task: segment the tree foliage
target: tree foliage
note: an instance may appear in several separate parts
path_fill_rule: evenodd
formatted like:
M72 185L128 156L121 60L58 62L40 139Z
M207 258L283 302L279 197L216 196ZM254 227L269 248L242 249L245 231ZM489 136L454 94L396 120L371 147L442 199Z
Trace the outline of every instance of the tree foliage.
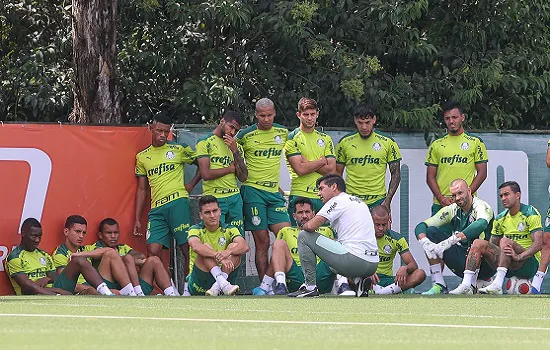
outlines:
M292 126L298 123L295 117L296 104L301 96L316 98L321 106L320 126L348 126L352 124L351 109L361 100L375 107L379 123L386 127L427 130L437 127L439 103L454 98L463 104L471 127L493 129L530 128L547 128L550 123L546 116L550 97L550 3L543 0L431 0L301 0L297 1L171 0L119 0L118 44L118 71L123 121L142 123L159 110L168 111L177 122L196 123L216 120L223 108L232 108L242 112L252 121L254 101L267 95L276 103L279 122ZM19 0L8 3L0 16L0 79L0 113L8 120L54 120L66 118L72 106L69 17L61 1L36 2L29 0Z

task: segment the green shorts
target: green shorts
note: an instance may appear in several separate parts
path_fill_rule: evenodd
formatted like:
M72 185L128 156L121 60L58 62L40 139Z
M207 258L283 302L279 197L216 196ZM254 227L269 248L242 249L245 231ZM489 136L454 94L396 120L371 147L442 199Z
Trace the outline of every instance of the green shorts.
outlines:
M71 293L74 293L76 287L77 281L75 280L73 281L63 272L60 273L55 281L52 286L54 288L59 288Z
M395 276L390 276L383 274L377 274L380 280L377 284L378 285L382 287L385 287L390 285L394 283L395 279Z
M196 266L194 266L192 272L188 275L186 279L188 284L189 293L193 296L204 296L206 291L211 288L216 281L210 272L203 271ZM228 277L228 281L232 284L234 284L237 274L235 269Z
M189 198L179 198L173 201L156 208L151 209L148 216L147 235L147 244L157 243L162 245L166 248L170 248L170 231L176 239L177 246L187 243L187 232L191 222L191 214Z
M270 192L243 185L241 188L241 193L243 200L244 224L244 230L264 230L269 228L267 226L286 222L290 223L290 219L287 210L285 200L282 194L278 192Z
M218 200L221 212L221 222L238 228L242 236L244 237L243 216L243 201L241 195L238 193L227 197L217 198Z
M539 261L532 255L519 269L515 270L508 270L506 276L507 278L514 277L526 279L530 279L534 277L538 270L539 266Z
M299 196L291 195L289 197L288 208L288 212L290 219L290 221L292 226L296 226L296 222L293 217L293 214L295 210L294 202L299 198L303 196ZM316 214L323 206L323 204L320 198L307 198L312 202L313 206L313 210Z
M122 288L118 282L113 282L106 279L102 277L103 282L104 282L109 289L114 289L119 290ZM87 282L83 284L89 286L91 285Z
M154 288L153 286L144 280L140 277L139 278L139 283L141 287L144 294L146 295L150 295L152 292Z
M333 287L335 275L330 269L328 265L325 262L321 261L316 265L316 284L318 288L320 293L330 293ZM297 265L294 260L290 269L286 274L287 286L289 292L296 292L299 288L305 281L302 269L301 267Z
M454 245L443 253L443 260L447 266L453 273L462 278L465 277L463 273L466 267L466 261L469 247L457 244ZM443 230L441 228L433 227L428 227L426 234L429 239L434 243L438 243L450 237L451 235L449 224L449 231ZM480 266L479 279L487 279L493 276L497 272L483 258Z

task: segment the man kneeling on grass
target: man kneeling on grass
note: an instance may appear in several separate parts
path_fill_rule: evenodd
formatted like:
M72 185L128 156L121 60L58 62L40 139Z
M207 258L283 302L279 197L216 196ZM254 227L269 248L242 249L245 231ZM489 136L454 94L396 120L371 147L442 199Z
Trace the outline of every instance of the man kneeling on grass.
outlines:
M42 238L42 228L40 222L33 218L28 218L23 223L21 229L21 244L10 253L6 261L6 270L16 294L34 295L38 294L49 295L70 295L74 293L78 278L82 274L87 282L97 290L100 295L113 295L91 263L83 258L73 258L66 266L61 274L57 274L52 257L46 252L38 248Z
M235 270L240 264L241 258L249 249L248 245L236 227L220 223L221 212L218 201L215 197L208 195L200 198L199 203L199 212L202 222L189 228L188 234L188 240L190 248L190 265L188 279L189 291L191 295L201 295L216 296L222 293L226 295L232 295L239 291L239 286L229 282L235 279Z

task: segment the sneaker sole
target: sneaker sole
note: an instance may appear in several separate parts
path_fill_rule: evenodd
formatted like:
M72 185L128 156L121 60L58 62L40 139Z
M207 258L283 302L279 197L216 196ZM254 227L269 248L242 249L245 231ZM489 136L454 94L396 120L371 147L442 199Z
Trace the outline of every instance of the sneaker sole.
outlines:
M224 292L224 295L232 295L236 294L239 290L239 286L238 285L234 285L231 289L226 292Z

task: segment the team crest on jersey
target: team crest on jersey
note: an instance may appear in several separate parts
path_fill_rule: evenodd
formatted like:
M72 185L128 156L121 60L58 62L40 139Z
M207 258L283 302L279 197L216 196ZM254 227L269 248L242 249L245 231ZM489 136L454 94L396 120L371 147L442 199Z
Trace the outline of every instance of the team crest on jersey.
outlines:
M282 137L280 135L276 135L274 138L275 143L277 144L281 144L282 142Z
M172 151L167 151L166 154L166 158L170 160L174 159L175 157L175 153Z
M252 223L255 227L256 226L260 225L261 221L261 218L258 216L253 216L252 219Z
M325 145L325 141L322 139L317 139L317 143L319 147L324 147Z
M467 150L471 147L470 146L468 142L463 142L460 147L461 147L462 150Z
M40 263L44 266L46 266L47 261L46 260L44 257L40 257L39 259Z
M525 224L523 222L519 222L517 228L519 232L524 231L525 228Z
M224 237L219 237L218 241L218 245L221 246L225 246L226 244L226 238Z
M149 239L151 235L149 228L146 232L146 240L150 240Z
M470 215L468 221L470 222L468 223L473 223L475 221L473 215Z
M392 247L390 245L386 244L383 248L384 253L389 254L392 252Z
M550 226L550 217L546 217L545 221L545 225L546 227Z
M378 151L382 149L380 148L382 148L380 143L376 142L372 145L372 149L375 151Z

